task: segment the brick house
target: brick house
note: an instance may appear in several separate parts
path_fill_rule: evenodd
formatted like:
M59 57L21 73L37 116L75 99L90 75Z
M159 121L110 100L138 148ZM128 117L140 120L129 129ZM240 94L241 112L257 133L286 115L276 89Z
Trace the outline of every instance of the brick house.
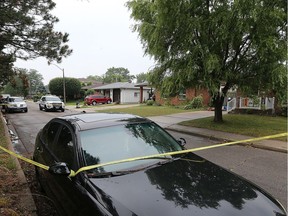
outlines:
M176 96L171 98L165 98L161 97L161 93L160 92L156 90L155 93L156 98L155 99L156 102L163 105L164 104L167 102L168 102L172 105L180 105L187 102L187 101L191 101L194 97L201 95L202 95L203 99L203 104L204 106L208 106L210 102L210 96L207 89L203 89L189 88L182 92L178 92L180 93Z

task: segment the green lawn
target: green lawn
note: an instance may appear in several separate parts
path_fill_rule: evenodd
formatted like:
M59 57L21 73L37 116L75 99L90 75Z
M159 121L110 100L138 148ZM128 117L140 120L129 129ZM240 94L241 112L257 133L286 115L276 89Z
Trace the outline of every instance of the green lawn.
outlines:
M4 167L9 170L13 170L16 169L13 158L7 153L3 151L0 148L0 171L2 167ZM8 144L8 142L6 138L4 137L6 136L5 131L5 126L3 121L2 118L1 119L0 122L0 137L2 137L2 139L0 139L0 145L5 148L7 148ZM3 117L1 115L0 116L0 117Z
M16 166L13 158L7 153L1 150L0 151L0 170L1 176L0 185L4 187L0 187L0 204L1 212L2 214L2 209L7 211L6 212L12 212L8 215L20 215L14 210L18 211L19 210L13 209L13 206L15 206L15 200L11 200L7 194L11 193L15 193L15 191L11 191L11 188L17 188L17 180L16 181L14 180L17 179L16 171ZM7 148L8 144L8 140L4 137L6 136L4 127L6 127L2 119L2 115L0 113L0 145L5 148ZM11 214L14 212L15 212L15 214ZM5 215L5 211L4 210L4 215Z
M222 123L217 123L213 122L213 117L211 117L183 122L180 123L180 125L195 127L204 128L221 131L234 133L246 135L256 137L271 135L280 133L287 132L287 118L278 116L277 117L267 116L251 115L229 114L223 116L224 122ZM287 137L282 137L278 140L287 141Z
M183 110L185 109L169 106L154 106L140 105L140 106L125 108L109 109L107 106L107 109L103 110L99 110L96 112L107 112L111 113L115 112L122 113L127 113L137 115L144 117L153 116L157 116L173 114L184 112L198 111L200 109L188 110Z
M236 114L230 114L226 115L223 115L224 123L217 123L213 122L213 117L204 118L178 123L181 125L193 127L205 128L215 130L246 135L256 137L271 135L280 133L287 132L287 118L278 116L276 117L268 116ZM165 106L153 106L142 105L135 107L111 109L108 108L97 112L113 112L128 113L137 115L145 117L154 116L166 115L184 112L199 111L197 110L185 110L181 108ZM287 141L287 137L282 137L277 140Z

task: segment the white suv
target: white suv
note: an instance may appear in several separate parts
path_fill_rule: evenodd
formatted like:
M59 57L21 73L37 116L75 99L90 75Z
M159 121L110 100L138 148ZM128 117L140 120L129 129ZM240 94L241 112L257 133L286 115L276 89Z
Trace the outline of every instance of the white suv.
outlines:
M48 96L42 96L39 103L39 109L42 110L48 111L51 110L61 110L63 113L65 110L65 104L61 101L59 97L51 95L46 95Z
M26 102L20 97L8 97L2 102L4 102L3 109L4 109L6 113L17 111L26 112L28 112L28 108Z

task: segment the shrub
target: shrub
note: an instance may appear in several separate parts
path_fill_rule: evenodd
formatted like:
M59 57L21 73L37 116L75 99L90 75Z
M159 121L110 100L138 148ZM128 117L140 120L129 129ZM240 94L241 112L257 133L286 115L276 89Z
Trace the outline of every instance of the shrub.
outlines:
M281 115L287 117L287 106L283 106L282 108L281 106Z
M92 95L96 94L95 93L95 90L93 89L89 89L85 92L85 96Z
M40 100L41 96L42 95L34 95L33 98L33 102L36 102Z
M172 106L171 100L170 99L166 99L164 103L164 106Z
M202 108L203 106L203 99L202 95L200 95L198 96L193 98L189 104L184 107L184 109L193 109Z
M146 105L150 106L154 105L154 101L152 100L147 100L146 103Z

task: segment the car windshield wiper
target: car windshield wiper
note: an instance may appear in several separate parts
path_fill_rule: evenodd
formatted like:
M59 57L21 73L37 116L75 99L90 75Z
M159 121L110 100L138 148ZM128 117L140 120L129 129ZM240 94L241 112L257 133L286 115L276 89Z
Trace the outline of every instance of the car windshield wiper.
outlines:
M154 157L152 158L145 158L140 160L156 159L160 159L162 161L159 161L150 165L135 169L125 170L121 170L112 172L112 175L116 176L119 175L123 175L139 171L149 169L152 167L160 166L161 165L172 162L181 158L161 157Z
M181 156L183 157L158 157L144 158L139 160L153 160L157 159L161 161L157 161L157 162L147 166L144 166L140 168L131 169L127 170L120 170L108 172L104 172L98 173L93 172L87 173L88 177L93 178L103 178L117 176L124 175L144 170L150 169L150 168L159 166L176 161L177 160L181 160L189 162L198 163L202 163L207 161L205 159L199 160L194 160L189 158L185 158L185 156Z
M145 170L150 168L153 167L161 165L168 163L169 163L178 159L180 158L162 157L154 157L150 158L145 158L140 160L156 159L160 159L162 161L159 161L148 166L141 167L141 168L125 170L120 170L108 172L94 173L96 172L88 172L87 175L90 178L100 178L117 176L124 175L140 171L141 170Z

